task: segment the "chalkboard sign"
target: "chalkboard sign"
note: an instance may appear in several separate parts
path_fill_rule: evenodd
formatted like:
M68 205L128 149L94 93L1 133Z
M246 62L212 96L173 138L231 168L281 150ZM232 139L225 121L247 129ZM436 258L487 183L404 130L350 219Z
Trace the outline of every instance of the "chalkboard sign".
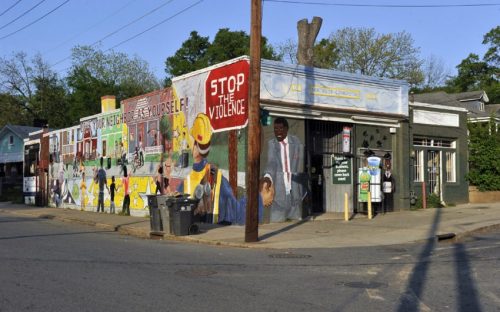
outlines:
M333 184L351 184L352 180L351 176L352 176L352 158L347 158L343 156L336 156L334 155L332 159L332 170Z

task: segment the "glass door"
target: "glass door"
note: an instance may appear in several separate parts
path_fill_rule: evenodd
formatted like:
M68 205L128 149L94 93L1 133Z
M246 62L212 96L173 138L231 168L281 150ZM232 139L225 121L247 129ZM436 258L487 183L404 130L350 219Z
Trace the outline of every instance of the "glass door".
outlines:
M440 183L441 185L440 176L440 152L435 150L429 150L427 153L427 162L428 180L427 178L428 184L428 190L429 194L436 194L440 196Z

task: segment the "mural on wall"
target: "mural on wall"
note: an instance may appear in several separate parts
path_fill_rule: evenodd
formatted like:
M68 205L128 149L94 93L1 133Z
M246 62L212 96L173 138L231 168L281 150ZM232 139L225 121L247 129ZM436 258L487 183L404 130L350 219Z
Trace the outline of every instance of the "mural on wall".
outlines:
M163 175L167 182L169 192L176 191L184 185L185 178L191 174L193 158L192 150L196 142L200 143L199 132L193 137L194 122L199 114L203 114L211 133L211 146L207 161L214 159L221 176L227 176L228 164L227 131L246 127L248 120L247 104L249 63L247 59L241 58L174 79L172 88L167 88L122 101L120 109L112 109L96 115L82 118L80 125L52 132L51 151L54 160L50 165L50 184L54 189L57 183L60 188L60 198L62 203L91 210L97 206L98 190L95 177L102 156L107 176L107 184L111 184L111 176L115 177L118 190L115 196L115 204L119 212L124 196L120 178L123 176L123 166L127 166L130 174L130 206L132 215L148 215L147 195L155 193L158 169L163 163ZM244 188L244 172L240 172L238 184ZM105 190L105 207L109 209L110 195ZM52 203L56 202L52 191Z

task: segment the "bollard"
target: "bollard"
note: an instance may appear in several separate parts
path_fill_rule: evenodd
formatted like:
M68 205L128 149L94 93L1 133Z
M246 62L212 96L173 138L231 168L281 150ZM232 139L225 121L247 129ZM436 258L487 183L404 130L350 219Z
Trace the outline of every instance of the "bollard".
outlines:
M345 221L349 221L348 204L348 193L346 192L344 196L344 215Z
M372 209L371 198L371 194L372 193L368 192L368 219L372 220Z
M428 208L425 206L427 205L426 202L426 185L425 181L423 182L422 183L422 208L424 209Z

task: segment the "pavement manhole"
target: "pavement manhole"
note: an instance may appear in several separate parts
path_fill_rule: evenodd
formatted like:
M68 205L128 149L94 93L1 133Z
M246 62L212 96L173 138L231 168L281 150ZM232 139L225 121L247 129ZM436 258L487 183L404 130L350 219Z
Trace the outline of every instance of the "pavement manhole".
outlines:
M348 282L342 283L344 286L352 288L365 289L375 289L387 287L387 284L378 282L366 282L354 281L352 282Z
M178 275L186 277L191 277L189 278L196 277L205 277L217 274L217 272L212 270L200 269L192 269L188 270L180 270L175 272L176 275Z
M311 255L301 254L293 254L285 253L283 254L273 254L269 255L270 258L285 259L300 259L309 258L313 257Z

